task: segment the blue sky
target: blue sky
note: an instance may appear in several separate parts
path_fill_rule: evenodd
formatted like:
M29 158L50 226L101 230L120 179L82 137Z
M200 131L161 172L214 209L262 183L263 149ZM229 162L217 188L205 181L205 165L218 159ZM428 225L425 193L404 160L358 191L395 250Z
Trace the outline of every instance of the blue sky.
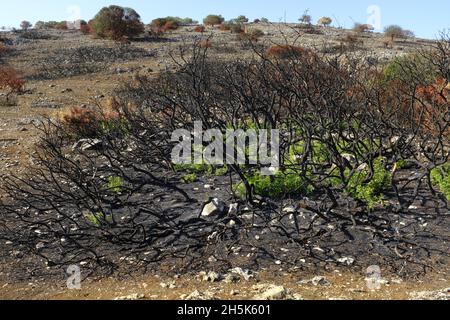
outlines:
M146 23L157 17L170 15L175 16L190 17L200 20L208 14L213 13L221 14L228 19L244 14L252 19L262 17L266 17L276 22L284 19L285 13L288 22L294 22L307 8L315 21L322 16L329 16L335 19L334 25L340 25L344 27L351 27L355 21L360 22L366 22L371 15L367 11L372 4L380 8L380 27L392 24L398 24L407 29L413 30L418 37L433 38L437 37L439 31L450 28L450 1L444 0L410 1L404 0L309 0L165 0L130 0L126 1L116 0L44 0L38 1L0 0L0 26L18 26L22 20L28 20L33 23L39 20L69 20L80 13L82 18L86 20L92 18L103 6L114 4L132 7L136 9Z

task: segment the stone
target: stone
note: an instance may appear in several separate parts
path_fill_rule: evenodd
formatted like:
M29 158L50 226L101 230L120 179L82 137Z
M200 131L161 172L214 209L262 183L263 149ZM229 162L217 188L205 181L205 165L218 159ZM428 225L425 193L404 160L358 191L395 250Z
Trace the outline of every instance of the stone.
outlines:
M237 215L238 211L239 204L238 203L234 203L230 205L229 208L228 212L228 216L233 216Z
M229 270L228 274L230 275L234 275L238 276L241 280L241 278L245 280L245 281L249 281L250 279L254 277L254 276L250 270L246 269L245 270L239 267L235 267L235 268Z
M204 301L209 300L214 300L215 298L215 294L209 291L200 292L197 289L190 294L186 296L185 297L183 300L195 300L199 301L204 300Z
M290 206L285 206L287 207L283 208L282 212L283 210L283 213L287 213L291 214L296 213L296 208L292 205L288 205Z
M351 163L356 163L356 161L357 161L355 156L351 154L349 154L343 153L345 154L341 154L341 157Z
M196 276L196 279L206 282L219 282L223 277L219 273L212 271L207 272L203 271Z
M241 279L240 278L237 274L231 273L230 273L225 276L223 281L224 283L228 283L228 284L237 282Z
M113 300L124 301L141 300L145 299L145 295L141 294L138 294L136 293L126 296L117 297Z
M336 260L339 261L337 262L348 265L349 266L353 264L355 260L354 258L350 257L342 257Z
M227 226L231 228L235 226L236 224L237 223L233 220L230 220L227 225Z
M175 283L175 281L171 281L173 282L167 282L169 283L162 282L160 283L160 287L164 289L174 289L176 288Z
M254 291L255 290L260 292L252 298L254 299L252 300L284 300L293 299L293 298L285 287L271 284L267 285L268 284L260 284L262 285L257 285L253 286Z
M313 278L312 279L299 281L298 284L304 285L307 284L311 284L315 286L330 286L331 284L325 277L321 276L317 276Z
M102 140L98 139L81 139L73 145L72 149L75 150L85 151L94 150L98 149L102 144Z
M201 216L206 217L208 217L223 214L225 210L225 205L223 202L216 198L214 198L211 202L207 203L203 208L201 215Z

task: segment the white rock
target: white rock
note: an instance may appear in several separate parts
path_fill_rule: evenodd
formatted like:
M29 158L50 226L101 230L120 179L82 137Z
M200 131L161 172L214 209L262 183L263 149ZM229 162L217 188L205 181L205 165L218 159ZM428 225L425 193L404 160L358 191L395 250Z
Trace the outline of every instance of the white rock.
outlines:
M291 205L288 206L287 205L284 209L283 207L283 211L284 213L288 213L292 214L296 212L296 210L295 206Z
M121 301L128 300L140 300L145 299L145 295L141 294L139 294L135 293L127 296L123 296L115 298L114 300L123 300Z
M225 209L225 205L223 202L216 198L215 197L212 201L205 205L202 211L201 216L205 217L209 217L215 215L221 214L224 213Z
M336 260L339 261L337 262L348 265L349 266L353 264L355 260L354 258L350 257L342 257Z
M96 149L97 148L102 144L102 140L96 139L81 139L73 145L72 149L75 150L87 151Z
M202 281L207 282L217 282L221 280L222 278L222 277L219 273L212 271L208 271L210 272L201 272L199 273L199 277Z
M196 301L203 300L214 300L215 298L214 293L208 291L202 292L198 292L200 291L196 290L184 298L186 299L184 300L198 300Z
M351 163L355 163L356 161L356 157L354 155L350 154L349 154L343 153L345 154L341 154L341 157L345 159L349 162Z
M238 203L234 203L232 204L231 204L228 211L228 215L230 216L237 215L238 211L239 204Z
M258 291L261 293L259 293L252 298L255 300L277 300L292 299L292 295L291 297L289 293L283 286L269 285L261 284L263 285L259 285L253 286L253 289Z
M242 278L246 281L248 281L255 276L253 274L250 270L246 269L245 270L239 267L235 267L235 268L229 270L229 274L233 274L238 276L238 277Z
M331 284L325 277L321 276L317 276L313 278L308 280L304 280L297 282L300 284L311 284L315 286L330 286Z

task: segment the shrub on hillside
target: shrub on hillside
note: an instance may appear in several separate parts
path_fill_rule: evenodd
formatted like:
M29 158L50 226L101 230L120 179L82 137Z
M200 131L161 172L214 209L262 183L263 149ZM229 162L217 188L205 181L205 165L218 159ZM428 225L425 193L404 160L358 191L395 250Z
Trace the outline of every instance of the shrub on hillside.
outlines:
M363 40L359 39L357 35L353 34L347 34L345 37L341 38L341 42L346 44L351 47L355 47L355 46L364 44Z
M213 46L212 42L208 39L206 40L204 40L199 43L198 46L203 49L208 49L213 47Z
M18 93L22 91L25 83L25 80L20 76L16 70L10 67L6 66L0 66L0 89L9 89L11 93Z
M155 19L151 22L150 27L155 30L159 30L163 32L170 30L175 30L179 28L180 24L180 20L176 18L172 17L167 17L165 18L159 18Z
M397 25L390 25L385 28L384 31L385 36L391 39L392 43L393 42L397 39L404 39L415 35L411 31L407 30L405 30L401 27Z
M239 34L244 32L245 31L243 26L240 24L236 24L234 23L229 25L231 33Z
M93 32L92 28L92 24L93 22L91 19L89 22L83 21L80 22L80 31L84 34L89 34Z
M96 35L103 38L108 38L116 40L119 40L125 37L134 37L144 32L144 25L141 21L139 14L134 10L130 8L125 8L118 6L111 6L109 7L103 7L93 20L92 28Z
M26 31L27 30L32 27L31 23L28 21L22 21L20 25L21 29Z
M50 21L46 22L42 21L38 21L35 25L35 29L39 30L46 29L64 30L68 30L67 21Z
M281 58L285 58L300 57L310 52L307 49L300 47L289 45L275 45L268 49L267 54L270 57Z
M203 33L204 33L206 29L205 28L203 25L201 26L197 26L194 28L194 32Z
M393 81L400 81L406 84L413 85L426 85L432 83L436 78L436 71L431 62L424 57L418 54L412 54L396 58L387 65L383 72L384 76L384 80L387 84Z
M299 19L299 21L303 24L310 25L312 23L312 19L311 15L305 13L305 14L302 15Z
M249 20L246 16L242 15L239 16L233 20L236 23L241 24L248 23L249 21Z
M333 20L331 18L327 17L323 17L318 20L318 25L320 25L326 27L330 25L331 25L331 24Z
M1 43L0 44L0 58L6 54L9 50L9 48Z
M221 15L208 15L203 21L205 25L212 26L218 25L222 24L225 20Z
M228 23L223 23L219 26L219 30L222 31L226 32L227 31L231 31L231 25Z
M91 109L87 108L74 107L67 112L59 113L59 121L61 125L65 130L68 133L75 139L88 138L98 138L107 135L119 135L121 136L127 132L126 122L123 121L117 111L113 107L109 107L104 110Z
M247 40L253 41L256 42L262 37L264 36L264 32L262 30L258 29L251 29L246 33L243 32L238 34L238 39L242 41Z
M353 32L354 31L358 33L365 33L374 31L374 27L372 25L368 24L355 23L353 28Z

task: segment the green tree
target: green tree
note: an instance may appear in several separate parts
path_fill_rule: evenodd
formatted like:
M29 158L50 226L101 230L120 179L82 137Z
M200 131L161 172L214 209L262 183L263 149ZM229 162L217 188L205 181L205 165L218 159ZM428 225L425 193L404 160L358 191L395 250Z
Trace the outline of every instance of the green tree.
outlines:
M127 37L134 37L144 32L144 25L141 21L140 15L134 9L114 6L103 7L93 20L92 28L96 35L103 38L108 38L118 40Z
M221 15L208 15L203 21L205 25L210 25L215 26L213 25L218 25L222 24L225 20Z

